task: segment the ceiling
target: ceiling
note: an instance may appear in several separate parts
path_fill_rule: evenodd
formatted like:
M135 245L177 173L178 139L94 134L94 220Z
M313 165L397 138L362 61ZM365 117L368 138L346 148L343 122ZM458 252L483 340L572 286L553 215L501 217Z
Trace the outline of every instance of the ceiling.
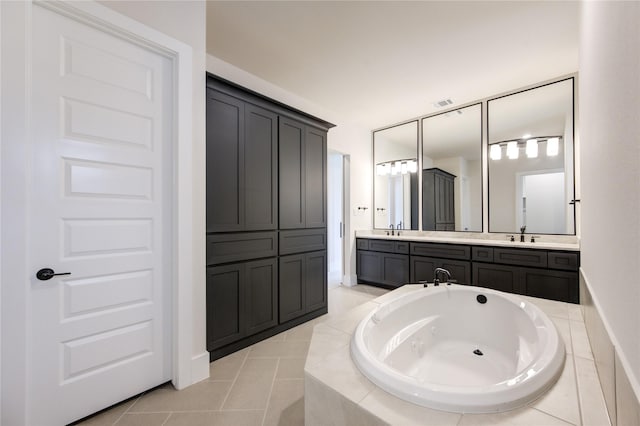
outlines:
M207 7L207 49L208 53L336 113L342 122L356 123L374 129L438 111L432 103L449 98L453 100L451 107L577 71L580 2L480 1L408 1L354 1L350 2L314 1L209 1Z

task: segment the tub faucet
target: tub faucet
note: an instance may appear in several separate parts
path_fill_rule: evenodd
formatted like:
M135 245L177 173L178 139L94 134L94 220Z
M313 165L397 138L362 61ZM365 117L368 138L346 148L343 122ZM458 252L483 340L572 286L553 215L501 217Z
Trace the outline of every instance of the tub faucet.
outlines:
M440 273L445 275L445 279L444 283L448 285L450 285L449 279L451 279L451 275L449 271L443 268L437 267L434 271L434 285L439 287L440 281L438 277Z
M391 229L391 234L393 237L394 233L394 226L392 223L389 228Z

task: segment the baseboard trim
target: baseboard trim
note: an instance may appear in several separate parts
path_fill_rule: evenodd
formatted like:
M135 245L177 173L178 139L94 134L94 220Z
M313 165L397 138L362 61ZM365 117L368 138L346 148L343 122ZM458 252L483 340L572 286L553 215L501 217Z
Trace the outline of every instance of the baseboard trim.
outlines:
M209 351L205 351L200 354L193 357L192 360L191 377L192 375L192 384L196 383L209 378Z

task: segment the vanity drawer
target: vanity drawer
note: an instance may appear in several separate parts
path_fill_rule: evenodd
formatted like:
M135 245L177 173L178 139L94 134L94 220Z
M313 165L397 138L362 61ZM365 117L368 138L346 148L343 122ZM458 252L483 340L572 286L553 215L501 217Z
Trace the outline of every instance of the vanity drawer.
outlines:
M494 262L503 264L523 266L547 268L547 250L518 249L493 248L494 256Z
M408 254L409 252L409 243L407 242L394 242L394 253L404 254Z
M207 236L206 259L208 265L213 265L225 263L276 256L278 251L278 245L277 232L249 232L245 233L240 233L211 235Z
M484 247L472 246L472 261L490 262L494 262L494 253L492 247Z
M573 271L577 271L579 266L579 257L577 253L571 252L557 252L549 251L548 254L548 267L551 269L556 269Z
M470 260L471 246L450 244L428 243L410 243L410 254L413 255L440 258L444 258L464 260Z
M394 253L394 241L387 240L383 240L371 239L369 242L369 250L374 251L385 252Z
M292 230L280 231L279 236L279 251L280 255L284 255L305 252L325 250L327 246L327 235L326 228L319 228L317 229Z
M358 238L356 241L357 249L360 250L369 250L369 240L365 239Z

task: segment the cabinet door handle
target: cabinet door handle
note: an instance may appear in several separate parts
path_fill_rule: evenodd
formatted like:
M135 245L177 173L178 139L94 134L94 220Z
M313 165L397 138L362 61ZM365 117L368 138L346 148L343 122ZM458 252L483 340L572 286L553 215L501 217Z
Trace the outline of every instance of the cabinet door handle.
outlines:
M343 238L343 224L344 223L340 222L339 229L339 238Z

